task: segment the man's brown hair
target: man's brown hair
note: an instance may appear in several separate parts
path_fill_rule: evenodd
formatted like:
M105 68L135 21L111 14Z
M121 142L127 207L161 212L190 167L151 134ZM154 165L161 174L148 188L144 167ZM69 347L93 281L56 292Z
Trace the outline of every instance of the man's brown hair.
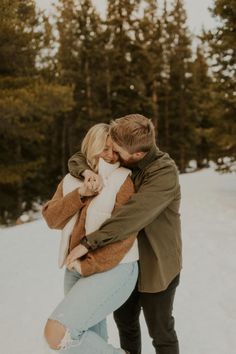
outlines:
M151 120L142 115L138 114L131 114L115 120L111 122L110 134L113 141L126 150L131 154L138 152L148 152L155 144L155 129L153 124Z

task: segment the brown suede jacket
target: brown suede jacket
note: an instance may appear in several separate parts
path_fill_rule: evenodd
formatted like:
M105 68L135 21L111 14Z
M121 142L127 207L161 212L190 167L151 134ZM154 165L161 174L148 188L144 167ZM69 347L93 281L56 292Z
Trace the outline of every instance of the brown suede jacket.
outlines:
M80 212L71 235L69 249L70 251L77 246L85 235L85 222L87 209L93 197L88 197L81 199L77 189L69 193L65 196L63 196L62 187L62 183L61 181L52 199L45 204L43 208L42 213L49 227L55 229L63 229L66 224L75 213L79 211ZM81 272L83 276L88 276L95 273L106 271L119 264L122 259L132 246L137 235L137 233L124 240L113 243L97 249L93 251L89 251L84 257L80 258ZM134 192L134 186L130 177L128 176L116 196L116 200L112 215L116 210L128 201Z

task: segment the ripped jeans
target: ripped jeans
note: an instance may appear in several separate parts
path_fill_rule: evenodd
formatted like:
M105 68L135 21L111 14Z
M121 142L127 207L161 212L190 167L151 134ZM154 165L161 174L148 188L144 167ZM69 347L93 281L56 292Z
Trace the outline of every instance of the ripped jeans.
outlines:
M106 316L114 311L122 305L128 298L134 289L138 275L138 266L136 261L131 263L123 263L106 272L100 273L87 277L83 277L76 271L70 271L66 270L64 288L65 286L65 296L61 303L58 305L49 318L62 324L66 329L66 333L60 344L60 348L57 352L64 354L124 354L123 349L118 349L107 343Z

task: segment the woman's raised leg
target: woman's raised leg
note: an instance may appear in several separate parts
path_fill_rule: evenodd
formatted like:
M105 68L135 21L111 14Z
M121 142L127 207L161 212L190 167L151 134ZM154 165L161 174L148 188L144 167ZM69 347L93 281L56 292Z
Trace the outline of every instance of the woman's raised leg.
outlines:
M134 288L137 280L138 272L137 262L121 264L111 270L80 279L71 289L64 299L57 307L50 317L45 328L45 336L50 347L57 350L61 353L68 354L120 354L125 352L121 349L117 349L110 345L95 332L91 331L91 327L97 324L109 314L119 307L126 301Z
M83 277L80 273L75 270L70 271L66 267L65 271L64 280L64 295L66 296L73 286ZM107 326L107 322L105 317L104 319L95 325L90 328L90 330L95 332L96 333L106 341L108 340Z

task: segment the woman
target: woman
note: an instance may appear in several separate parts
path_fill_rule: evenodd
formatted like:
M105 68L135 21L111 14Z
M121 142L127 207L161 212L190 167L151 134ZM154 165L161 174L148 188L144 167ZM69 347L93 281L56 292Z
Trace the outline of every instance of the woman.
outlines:
M76 249L84 235L96 230L118 207L127 202L134 192L129 170L119 166L118 156L113 152L109 136L109 124L97 124L89 130L82 144L82 151L86 156L88 164L103 177L104 186L99 193L95 192L93 181L82 182L68 174L59 185L53 197L43 208L43 215L50 227L62 229L62 236L59 254L59 267L66 265L64 284L65 297L52 313L45 326L45 337L50 347L62 353L69 354L111 354L126 353L121 349L117 349L107 343L107 338L105 317L123 304L130 295L136 284L138 273L137 261L138 253L136 235L132 235L128 239L114 243L88 253L84 257L75 260L70 254L76 254Z

